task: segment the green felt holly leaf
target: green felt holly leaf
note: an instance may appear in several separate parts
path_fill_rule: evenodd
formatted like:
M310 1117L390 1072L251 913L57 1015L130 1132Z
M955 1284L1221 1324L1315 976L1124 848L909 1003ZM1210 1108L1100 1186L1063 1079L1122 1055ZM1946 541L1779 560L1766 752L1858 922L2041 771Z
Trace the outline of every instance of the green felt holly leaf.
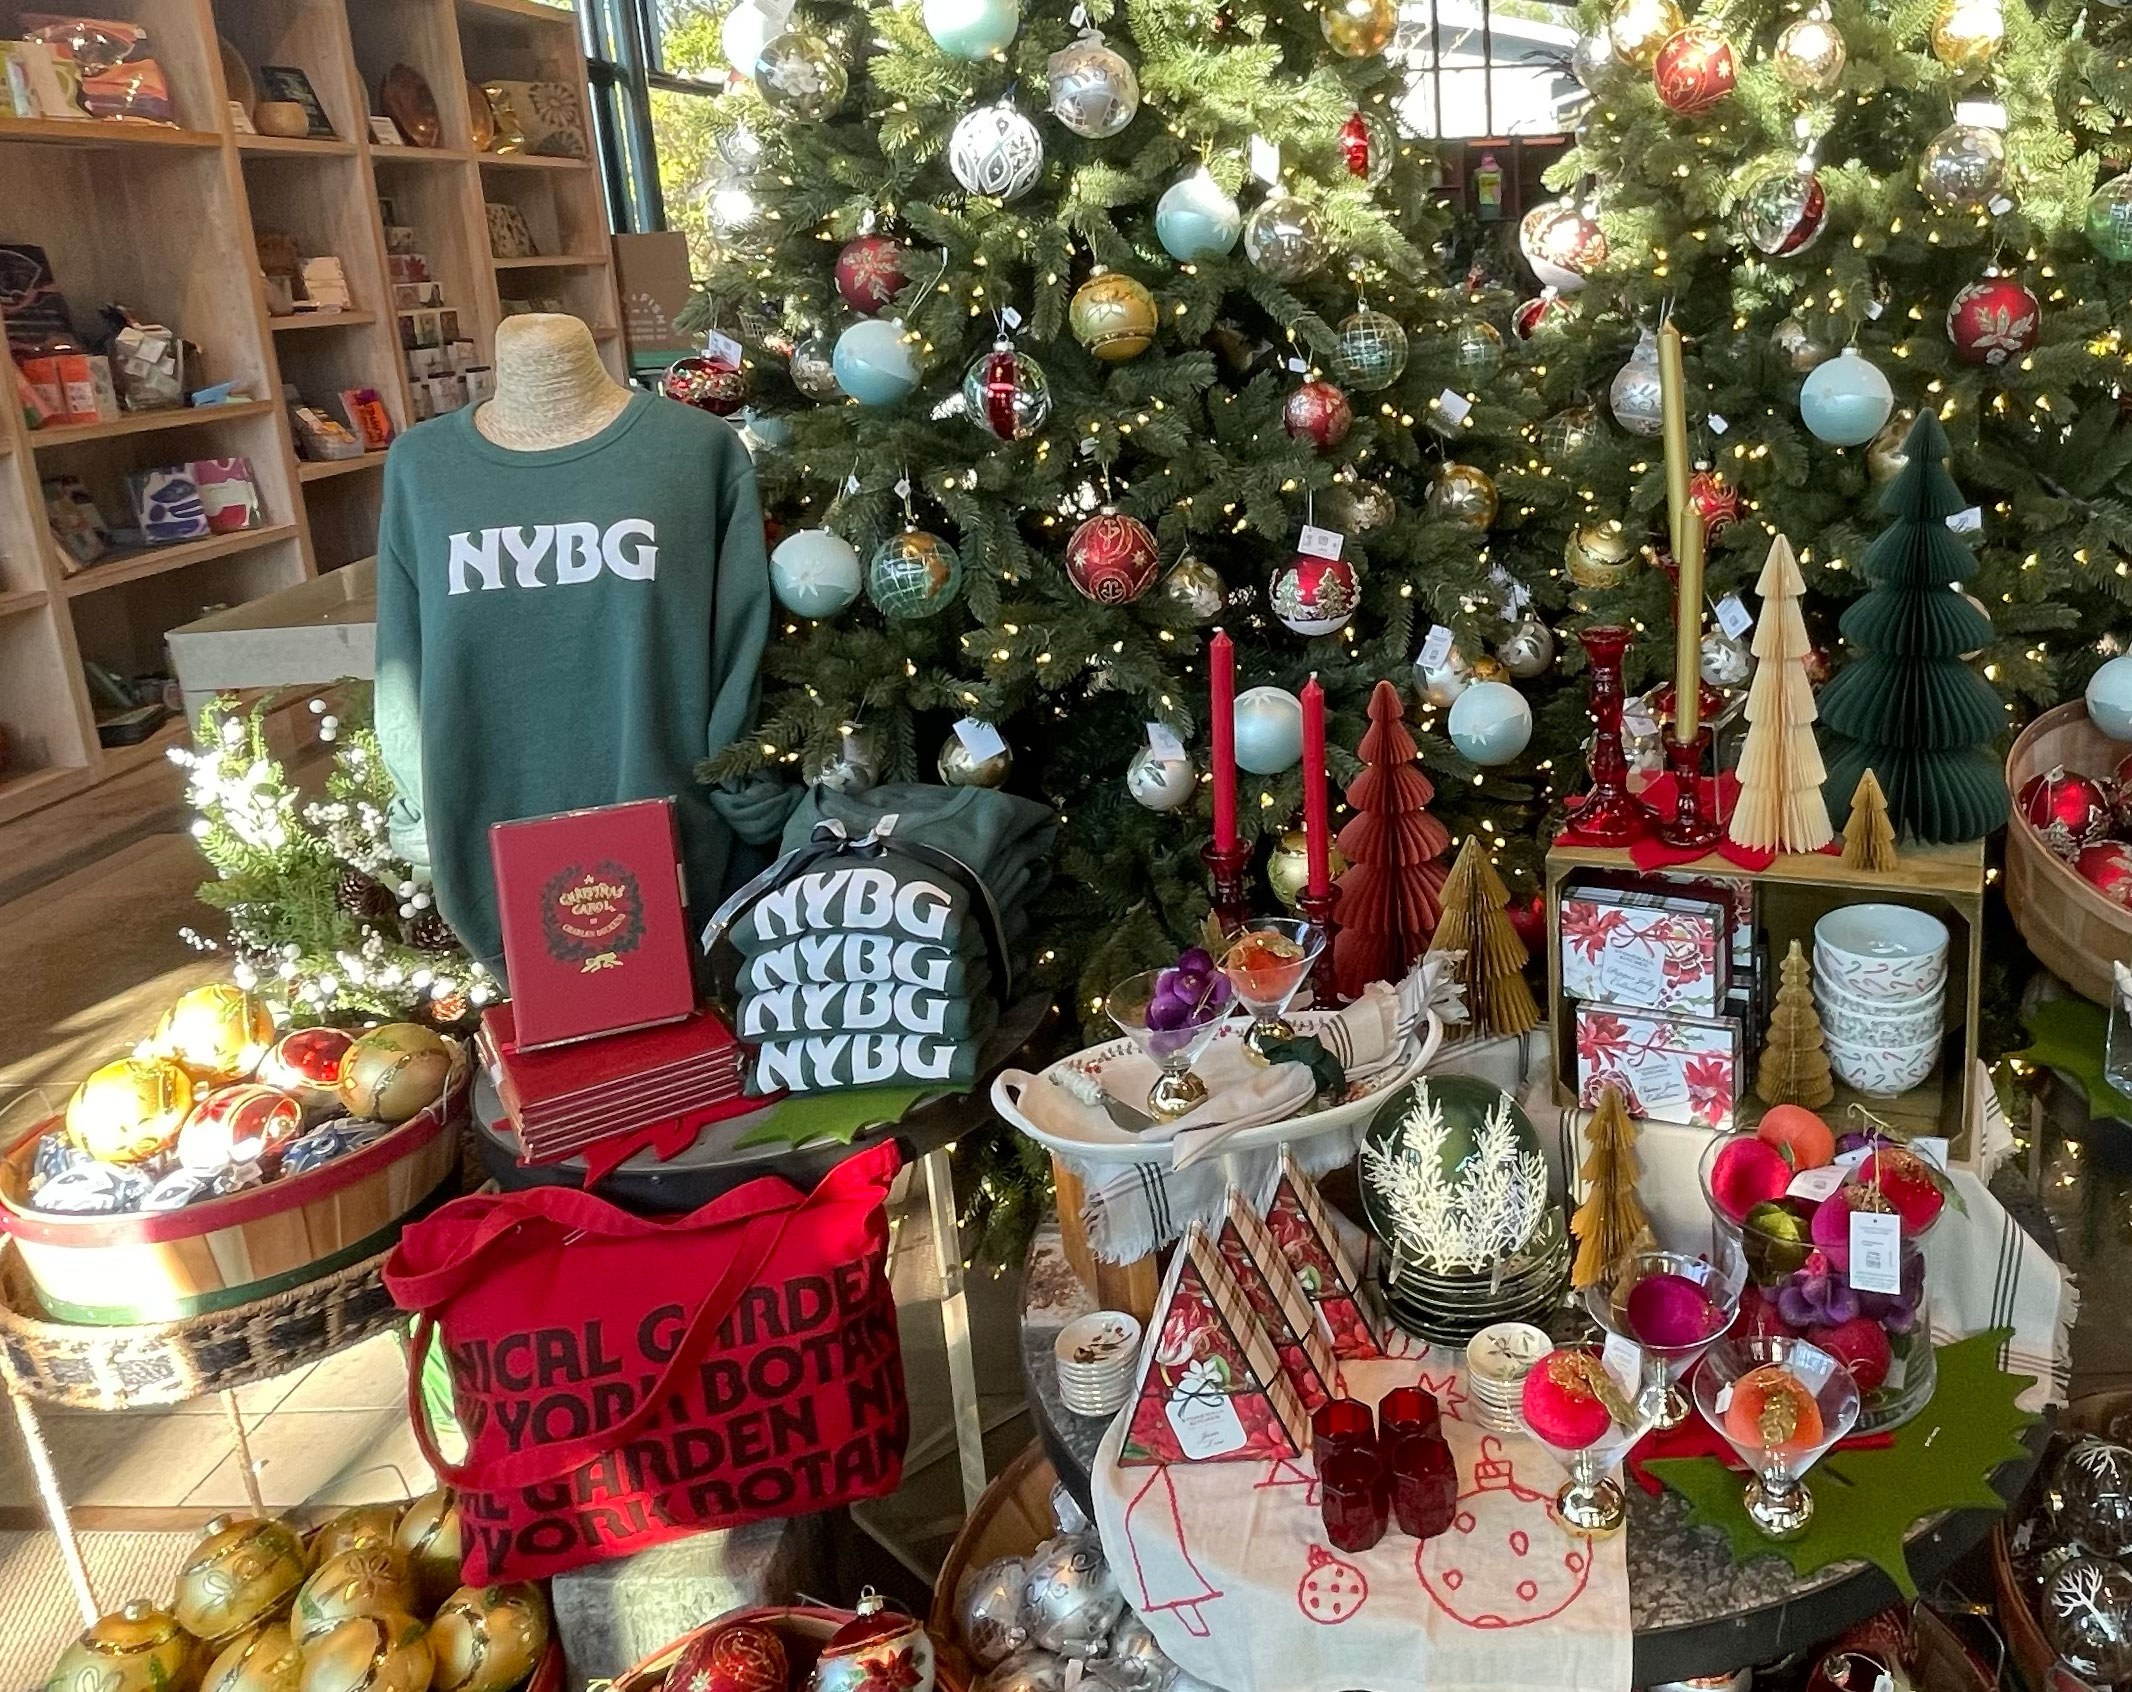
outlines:
M1644 1467L1688 1501L1692 1521L1723 1533L1737 1562L1772 1554L1785 1558L1801 1577L1833 1562L1862 1558L1884 1570L1906 1602L1918 1596L1904 1556L1907 1533L1918 1519L1957 1507L2005 1508L1989 1481L2001 1464L2029 1456L2019 1431L2040 1419L2014 1402L2033 1380L2001 1371L1996 1358L2011 1329L1984 1331L1937 1350L1937 1383L1932 1401L1882 1449L1838 1451L1823 1459L1806 1477L1817 1508L1805 1534L1789 1542L1770 1541L1749 1520L1743 1502L1744 1477L1713 1458L1653 1459Z
M799 1147L814 1143L851 1144L862 1131L898 1122L921 1103L953 1090L923 1083L839 1089L789 1096L777 1103L767 1118L734 1141L736 1151L772 1145Z
M2082 1086L2092 1116L2132 1120L2132 1099L2112 1087L2105 1077L2104 1062L2107 1016L2105 1009L2083 998L2066 997L2037 1005L2023 1013L2022 1022L2032 1036L2032 1044L2018 1056L2028 1063L2060 1072Z

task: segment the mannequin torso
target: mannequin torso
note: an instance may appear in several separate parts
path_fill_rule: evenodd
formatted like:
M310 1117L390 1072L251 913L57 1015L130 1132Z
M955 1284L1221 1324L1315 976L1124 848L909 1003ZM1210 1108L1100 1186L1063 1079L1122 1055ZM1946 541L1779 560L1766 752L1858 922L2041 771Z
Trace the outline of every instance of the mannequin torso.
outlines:
M477 408L472 422L481 435L498 446L517 451L536 451L571 445L594 436L614 422L631 399L631 390L614 380L605 367L588 328L579 319L563 314L533 313L504 318L495 335L496 393Z

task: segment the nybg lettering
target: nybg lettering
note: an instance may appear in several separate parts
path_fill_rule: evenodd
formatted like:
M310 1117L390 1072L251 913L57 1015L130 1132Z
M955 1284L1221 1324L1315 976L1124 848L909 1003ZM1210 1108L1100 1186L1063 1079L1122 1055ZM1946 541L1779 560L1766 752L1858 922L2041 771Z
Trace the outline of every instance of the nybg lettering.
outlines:
M457 532L449 537L449 595L481 590L579 585L594 580L603 570L628 581L654 580L658 552L655 527L649 520L625 517L604 529L586 521Z

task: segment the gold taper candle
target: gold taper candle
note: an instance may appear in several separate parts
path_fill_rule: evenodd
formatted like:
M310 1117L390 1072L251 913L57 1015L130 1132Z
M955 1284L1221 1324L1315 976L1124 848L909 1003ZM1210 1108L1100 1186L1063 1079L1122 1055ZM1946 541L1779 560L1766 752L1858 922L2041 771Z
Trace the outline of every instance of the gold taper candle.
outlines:
M1677 325L1669 319L1661 326L1658 334L1662 408L1662 428L1669 524L1669 547L1678 561L1684 543L1683 524L1689 504L1690 471L1682 338Z
M1678 584L1676 617L1675 700L1675 740L1682 742L1694 741L1699 731L1700 685L1700 636L1704 590L1705 524L1701 512L1690 507L1684 511L1678 565Z

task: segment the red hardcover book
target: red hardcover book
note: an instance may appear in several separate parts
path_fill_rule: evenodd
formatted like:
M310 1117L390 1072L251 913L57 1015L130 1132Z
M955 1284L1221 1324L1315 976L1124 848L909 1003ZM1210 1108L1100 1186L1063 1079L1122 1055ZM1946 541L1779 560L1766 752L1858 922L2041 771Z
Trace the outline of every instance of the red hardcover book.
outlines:
M672 801L659 798L492 825L489 841L519 1049L528 1051L678 1021L696 1009L692 957L682 904L677 834Z

